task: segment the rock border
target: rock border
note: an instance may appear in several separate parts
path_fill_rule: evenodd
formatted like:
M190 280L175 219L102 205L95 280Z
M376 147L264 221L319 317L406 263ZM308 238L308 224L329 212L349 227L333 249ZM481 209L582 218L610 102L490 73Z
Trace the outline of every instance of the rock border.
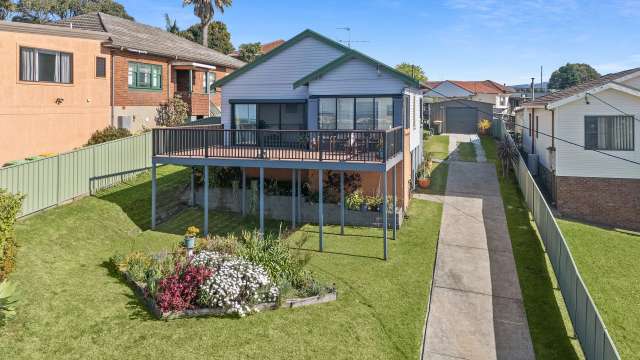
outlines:
M152 298L145 296L146 285L136 281L130 276L128 272L122 272L126 281L133 289L135 294L152 313L158 319L167 320L197 317L218 316L224 316L228 314L221 308L205 308L193 309L176 312L169 312L163 313ZM284 300L283 304L279 305L274 302L257 304L255 307L258 311L273 310L280 308L295 308L331 302L337 300L337 290L333 288L326 294L303 298L293 298Z

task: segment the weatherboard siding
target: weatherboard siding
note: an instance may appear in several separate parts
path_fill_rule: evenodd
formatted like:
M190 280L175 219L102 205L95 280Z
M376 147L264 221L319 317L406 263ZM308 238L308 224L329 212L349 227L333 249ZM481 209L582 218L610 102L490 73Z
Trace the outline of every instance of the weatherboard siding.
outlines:
M620 160L556 140L557 156L557 176L627 178L640 179L640 167L625 161ZM588 106L583 98L556 108L556 136L581 145L584 145L584 116L589 115L621 115L620 112L594 98L590 97ZM640 117L640 100L636 97L614 90L610 89L597 94L598 97L613 106L635 116L636 120ZM634 126L634 151L605 151L608 153L638 162L640 162L640 122L635 121Z
M226 128L230 128L230 119L231 107L229 103L229 99L304 99L308 97L307 87L303 86L293 89L293 83L317 69L341 56L343 52L311 37L307 37L261 64L229 82L222 87L222 122Z
M436 91L429 91L425 93L425 96L434 97L468 97L474 94L452 83L445 81L433 89Z
M378 71L376 67L359 59L352 59L318 79L310 82L309 87L309 95L351 95L374 94L400 94L405 86L404 82L386 71Z

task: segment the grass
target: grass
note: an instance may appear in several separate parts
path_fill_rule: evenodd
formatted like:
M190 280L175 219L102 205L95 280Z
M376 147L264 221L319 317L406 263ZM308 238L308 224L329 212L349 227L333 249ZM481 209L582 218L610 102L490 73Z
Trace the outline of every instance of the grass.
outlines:
M291 236L309 236L305 247L311 256L309 267L322 280L337 283L339 298L336 302L302 308L270 311L245 318L202 318L160 321L153 318L119 277L115 276L107 263L110 256L135 250L156 251L173 247L180 241L185 226L201 222L201 210L186 209L162 224L154 231L148 229L150 182L147 174L126 185L22 220L16 225L19 243L18 268L10 277L18 283L21 296L17 317L0 330L0 354L7 359L59 358L206 358L227 359L250 358L378 358L397 359L416 358L419 352L442 209L440 204L414 200L408 212L409 217L398 234L398 241L389 240L390 261L382 261L381 229L346 227L347 237L337 236L338 228L330 225L325 228L325 253L317 252L317 226L306 225ZM159 169L159 206L170 208L176 192L188 183L188 172L176 167L164 166ZM225 213L211 212L211 233L228 233L255 226L255 219ZM268 229L275 230L279 223L267 222Z
M579 344L575 337L554 273L523 198L512 172L509 177L499 179L500 187L519 280L523 296L524 304L531 336L537 359L580 359L584 358ZM485 138L482 143L488 159L495 158L495 143L491 145L490 138ZM500 165L497 160L496 166Z
M557 221L568 243L577 266L584 281L623 359L637 358L640 352L640 295L640 235L630 234L614 229L609 229L566 220Z
M433 158L443 160L448 158L449 154L448 148L449 144L449 137L446 135L434 135L427 137L424 143L424 149L425 153L432 153Z
M485 155L487 162L496 162L497 160L497 146L496 141L490 136L484 135L480 137L481 143L482 146L485 152Z
M458 160L461 161L475 162L476 160L476 155L474 145L471 143L459 143L457 144L458 156Z

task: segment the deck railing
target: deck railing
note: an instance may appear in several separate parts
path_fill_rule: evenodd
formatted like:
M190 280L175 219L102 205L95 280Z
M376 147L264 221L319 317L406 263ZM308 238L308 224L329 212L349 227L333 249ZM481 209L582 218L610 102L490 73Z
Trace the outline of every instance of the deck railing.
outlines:
M153 128L153 156L250 159L334 161L385 162L402 151L403 129L399 127L387 130L360 131L356 130L277 130L255 129L223 129L207 127L185 128Z

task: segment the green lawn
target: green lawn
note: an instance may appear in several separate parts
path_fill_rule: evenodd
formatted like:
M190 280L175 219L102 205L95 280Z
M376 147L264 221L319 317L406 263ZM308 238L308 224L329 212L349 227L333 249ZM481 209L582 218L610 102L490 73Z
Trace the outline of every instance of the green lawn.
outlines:
M55 358L97 359L106 358L214 358L219 359L266 358L360 358L415 359L419 352L442 209L439 204L414 199L397 241L389 240L389 261L382 261L381 229L347 228L347 237L337 236L338 228L332 225L325 228L325 253L317 252L317 227L308 224L291 236L309 235L309 241L305 245L311 255L310 268L321 280L336 283L339 299L333 303L288 310L269 311L245 318L203 318L160 321L153 318L119 277L114 275L108 264L109 257L116 253L127 253L134 250L157 251L176 246L186 225L200 224L202 213L195 209L185 209L153 231L148 229L150 204L148 175L143 175L130 184L21 220L16 227L19 242L18 267L10 278L18 283L21 296L17 317L0 330L0 357L10 359ZM188 183L188 172L176 167L164 166L159 169L159 206L166 210L172 208L178 191ZM225 233L255 227L255 220L232 214L211 212L211 233ZM268 229L275 230L279 223L267 222Z
M639 358L640 350L640 263L640 235L622 232L614 229L607 229L572 221L560 220L558 222L569 245L576 264L585 283L623 359Z
M474 145L471 143L459 143L457 144L458 156L458 160L463 161L475 162L476 160L476 155Z
M427 138L424 143L424 149L425 155L428 153L432 153L433 158L442 160L447 159L449 154L448 150L449 142L449 137L446 135L432 135Z
M480 137L480 138L482 146L485 152L485 155L487 162L495 162L497 159L497 152L496 141L490 136L484 135Z
M578 342L575 338L568 314L551 265L546 255L541 241L513 174L512 172L508 178L499 178L501 194L502 196L520 284L530 331L537 359L580 359L584 358ZM495 144L491 144L488 139L481 142L489 160L495 152Z

